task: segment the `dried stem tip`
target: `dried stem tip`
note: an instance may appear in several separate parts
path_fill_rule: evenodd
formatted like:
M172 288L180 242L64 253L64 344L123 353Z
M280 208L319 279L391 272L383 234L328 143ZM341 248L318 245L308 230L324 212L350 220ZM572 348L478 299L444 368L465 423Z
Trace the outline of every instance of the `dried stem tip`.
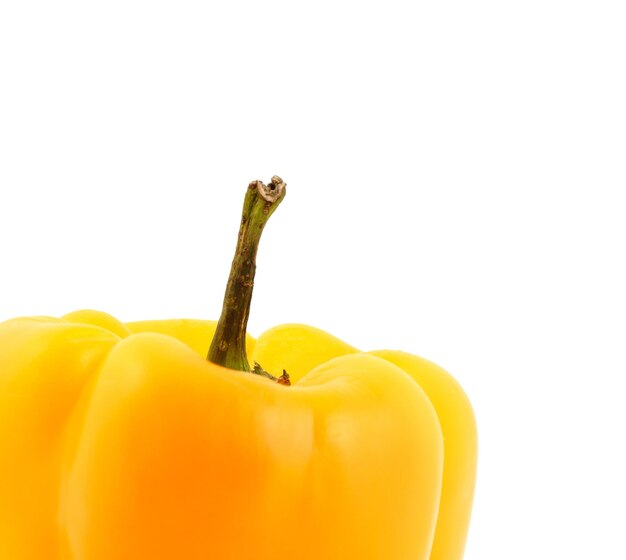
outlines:
M281 178L276 175L272 177L270 184L266 185L261 181L257 180L250 183L249 188L252 189L256 188L261 197L268 202L272 203L281 198L286 185Z

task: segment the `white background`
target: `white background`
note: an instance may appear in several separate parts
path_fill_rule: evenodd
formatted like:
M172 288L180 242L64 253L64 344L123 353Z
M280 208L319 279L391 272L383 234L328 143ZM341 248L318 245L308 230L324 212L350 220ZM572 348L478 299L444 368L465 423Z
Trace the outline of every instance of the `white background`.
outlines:
M626 20L621 1L450 2L165 2L161 1L41 2L4 0L0 7L0 319L29 314L58 315L83 306L105 310L124 320L171 317L217 318L234 245L242 199L248 180L279 174L289 184L287 198L268 226L262 245L250 326L253 335L281 322L303 322L319 326L363 349L400 348L433 359L457 376L475 404L480 433L479 481L465 560L626 559L625 429L626 301L624 193L626 185Z

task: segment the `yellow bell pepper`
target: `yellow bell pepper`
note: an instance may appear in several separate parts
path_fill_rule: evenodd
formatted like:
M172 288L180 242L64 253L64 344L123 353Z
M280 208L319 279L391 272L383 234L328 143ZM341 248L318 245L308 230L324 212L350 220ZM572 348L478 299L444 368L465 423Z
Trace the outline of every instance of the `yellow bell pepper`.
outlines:
M302 325L275 326L256 340L245 333L258 239L265 222L284 195L284 184L274 177L270 184L252 183L246 198L242 228L220 322L185 320L147 321L124 324L102 312L78 311L61 318L37 317L13 319L0 324L0 558L15 560L183 559L282 560L292 559L455 560L462 558L471 507L476 463L476 430L471 406L458 384L436 365L406 353L386 351L364 353L322 331ZM292 386L275 381L286 380L286 369Z

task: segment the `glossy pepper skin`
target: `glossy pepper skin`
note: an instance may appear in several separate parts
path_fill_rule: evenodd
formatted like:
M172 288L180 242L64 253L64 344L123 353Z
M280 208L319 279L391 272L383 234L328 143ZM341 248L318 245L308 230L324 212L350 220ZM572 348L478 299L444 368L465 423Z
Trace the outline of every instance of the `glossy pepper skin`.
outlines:
M469 520L476 464L476 433L472 408L458 385L445 371L413 355L388 351L362 353L322 331L301 325L284 325L247 341L248 354L272 374L287 369L294 384L289 388L249 373L226 369L203 359L216 324L208 321L152 321L124 324L103 313L82 310L61 318L22 318L0 323L0 557L15 560L185 559L282 560L293 559L460 560Z

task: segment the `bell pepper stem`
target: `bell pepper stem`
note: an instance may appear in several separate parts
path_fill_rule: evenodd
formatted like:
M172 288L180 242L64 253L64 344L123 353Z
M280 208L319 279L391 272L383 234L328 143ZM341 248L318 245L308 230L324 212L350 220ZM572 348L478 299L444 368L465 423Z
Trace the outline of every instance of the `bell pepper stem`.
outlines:
M256 258L259 242L265 225L286 194L286 185L279 176L274 176L266 186L262 181L254 181L249 184L244 201L236 250L226 288L222 310L208 354L207 360L230 369L255 373L278 380L266 372L257 364L251 370L246 351L246 331L253 289L256 266Z

